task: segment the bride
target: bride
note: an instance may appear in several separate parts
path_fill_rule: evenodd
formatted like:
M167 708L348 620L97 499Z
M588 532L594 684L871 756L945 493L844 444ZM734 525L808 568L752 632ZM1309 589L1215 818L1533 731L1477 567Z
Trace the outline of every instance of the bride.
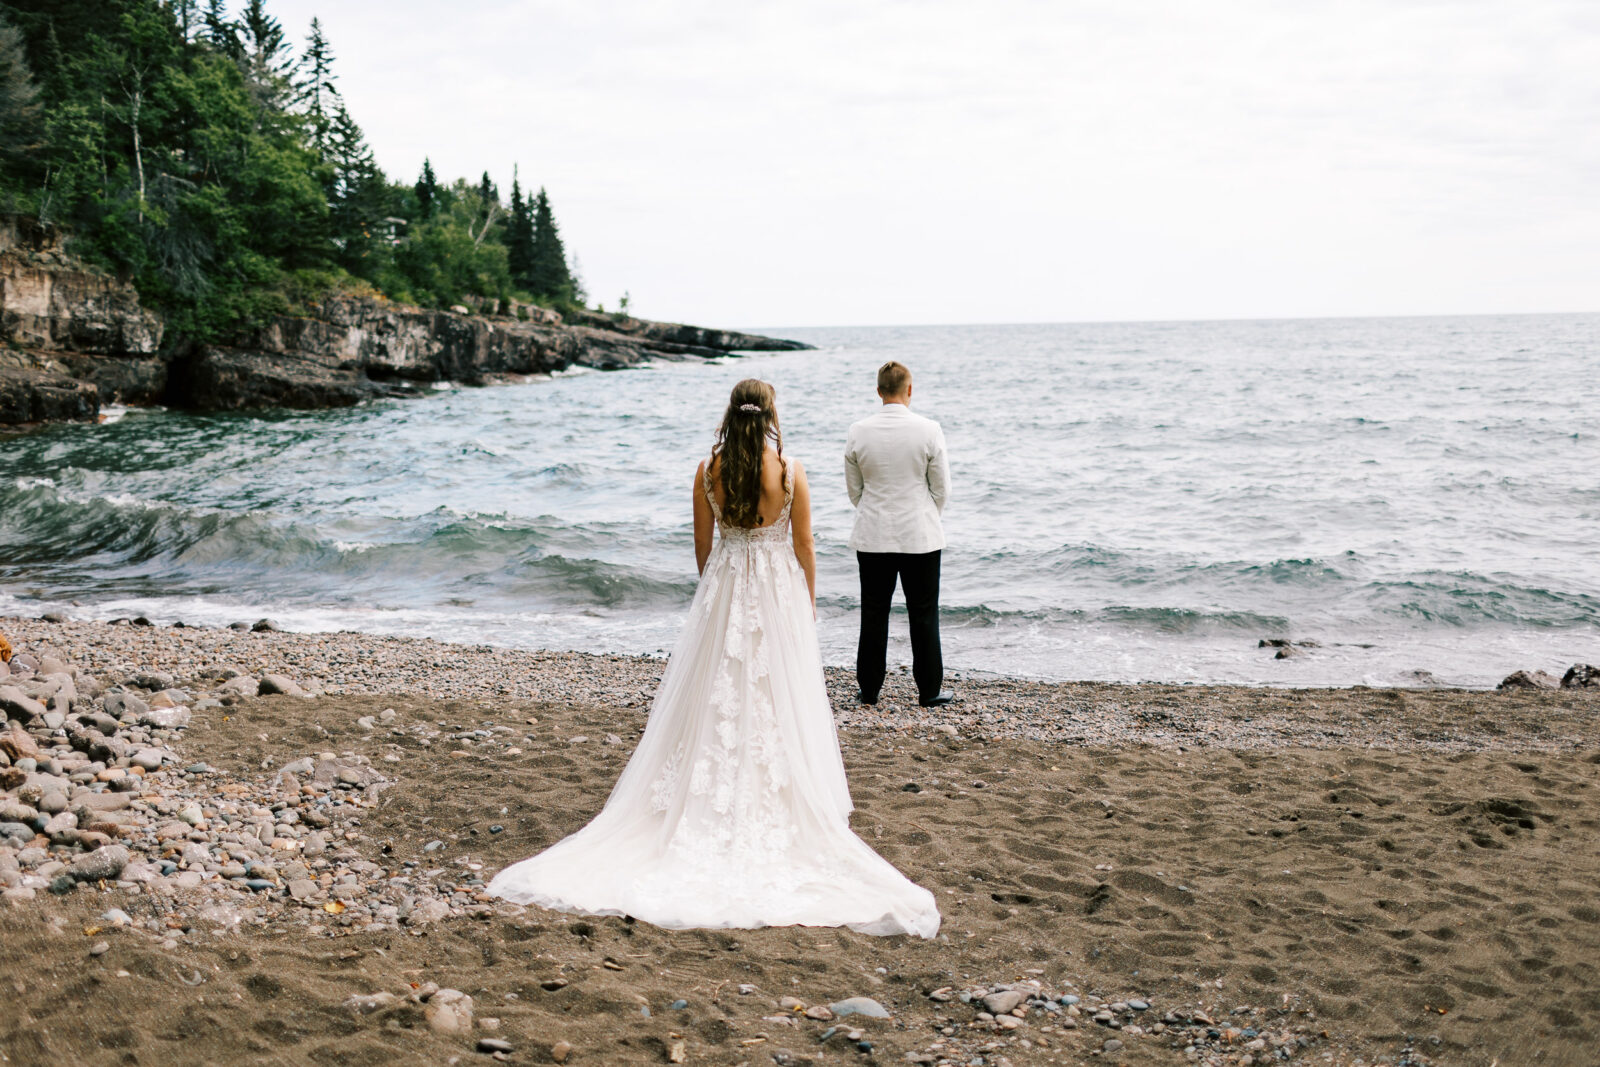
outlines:
M643 737L601 811L587 826L541 853L500 871L487 892L510 901L579 913L627 915L667 928L748 928L789 925L844 926L869 934L934 936L941 920L932 893L905 878L849 829L852 807L821 665L815 622L815 569L807 480L799 462L784 459L772 385L750 378L735 385L711 455L695 472L694 541L701 578L685 627L662 678Z

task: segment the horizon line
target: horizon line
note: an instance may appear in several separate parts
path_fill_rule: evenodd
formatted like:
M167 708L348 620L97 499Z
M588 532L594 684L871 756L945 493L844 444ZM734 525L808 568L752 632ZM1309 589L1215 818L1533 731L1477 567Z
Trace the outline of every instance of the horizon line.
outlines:
M879 329L1050 326L1167 325L1225 323L1249 323L1432 319L1600 316L1600 309L1580 311L1457 312L1451 313L1357 314L1249 316L1186 317L1138 319L1079 319L898 323L838 323L803 325L725 327L743 332L769 333L773 330L817 329Z

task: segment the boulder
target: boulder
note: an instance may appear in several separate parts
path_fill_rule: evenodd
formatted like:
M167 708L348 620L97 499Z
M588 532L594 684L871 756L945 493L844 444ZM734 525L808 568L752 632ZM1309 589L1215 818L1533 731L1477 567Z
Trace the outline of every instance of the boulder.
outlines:
M1561 688L1561 682L1547 672L1540 670L1529 672L1525 670L1518 670L1504 679L1497 687L1501 690L1523 689L1546 690L1553 690Z
M1600 688L1600 667L1586 664L1574 664L1565 674L1561 680L1560 685L1562 689Z

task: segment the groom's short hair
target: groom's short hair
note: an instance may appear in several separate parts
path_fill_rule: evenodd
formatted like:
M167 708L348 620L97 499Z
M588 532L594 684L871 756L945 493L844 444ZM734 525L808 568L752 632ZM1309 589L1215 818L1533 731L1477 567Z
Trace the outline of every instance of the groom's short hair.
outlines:
M904 393L912 378L910 370L903 364L897 361L891 360L882 365L878 370L877 381L877 390L880 395L887 397L899 396Z

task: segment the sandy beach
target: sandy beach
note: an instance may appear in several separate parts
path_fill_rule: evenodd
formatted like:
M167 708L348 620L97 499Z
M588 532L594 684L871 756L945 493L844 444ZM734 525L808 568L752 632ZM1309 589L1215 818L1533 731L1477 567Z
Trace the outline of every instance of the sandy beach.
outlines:
M856 708L848 674L829 673L861 836L939 898L945 925L933 942L822 929L669 932L620 918L583 918L506 905L480 892L489 875L581 826L601 805L641 730L662 660L503 650L351 634L253 632L8 619L0 627L22 653L0 687L39 684L26 662L66 668L76 687L61 727L18 720L39 753L8 757L5 819L45 809L56 778L78 823L0 846L5 892L0 1049L5 1063L527 1063L1376 1064L1594 1064L1599 1036L1600 691L1301 690L956 679L962 702L930 713L916 707L908 678L893 678L878 708ZM889 1019L828 1010L850 998L872 998ZM127 849L120 875L92 877L91 859Z

